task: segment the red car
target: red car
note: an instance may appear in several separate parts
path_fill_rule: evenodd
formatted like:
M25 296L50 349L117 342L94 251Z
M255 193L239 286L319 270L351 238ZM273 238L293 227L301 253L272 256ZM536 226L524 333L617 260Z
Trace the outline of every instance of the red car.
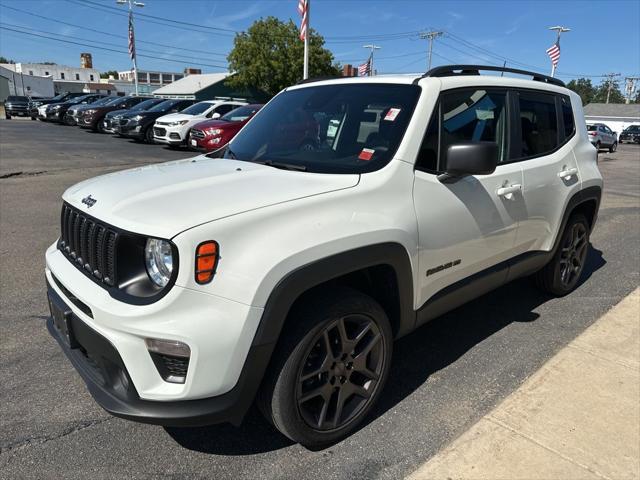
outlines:
M250 104L234 109L216 120L208 120L198 123L190 130L189 137L189 145L192 149L209 152L220 148L227 144L237 133L242 127L264 104Z

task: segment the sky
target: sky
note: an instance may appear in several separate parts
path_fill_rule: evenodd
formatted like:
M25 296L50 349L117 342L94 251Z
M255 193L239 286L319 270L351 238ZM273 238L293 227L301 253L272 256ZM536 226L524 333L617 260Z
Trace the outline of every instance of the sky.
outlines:
M375 54L375 69L380 73L403 73L424 72L427 68L427 41L419 38L419 31L440 30L443 35L435 40L432 60L433 66L452 63L501 64L549 73L551 62L544 51L555 42L555 33L547 27L561 24L572 29L560 37L561 55L557 76L565 80L589 76L596 85L605 73L620 73L621 77L640 76L640 0L602 1L519 1L339 0L311 0L311 26L326 38L326 45L339 63L363 64L369 54L363 45L373 43L381 47ZM79 65L80 52L91 51L95 68L101 71L131 69L131 63L127 53L127 9L112 0L0 0L0 55L21 62L49 61L74 66ZM255 20L271 15L298 23L297 0L144 0L145 6L134 11L157 18L136 16L136 33L139 69L179 72L189 66L212 72L226 71L226 56L233 45L234 32L246 30ZM192 24L169 23L165 19Z

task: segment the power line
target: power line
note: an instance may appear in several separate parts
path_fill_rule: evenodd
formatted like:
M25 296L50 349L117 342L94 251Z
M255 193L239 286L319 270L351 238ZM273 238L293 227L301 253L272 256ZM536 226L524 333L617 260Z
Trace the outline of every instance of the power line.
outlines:
M104 35L110 36L116 38L128 39L128 37L124 35L119 35L109 32L99 30L76 24L71 23L52 17L48 17L5 5L2 5L2 8L6 8L18 12L59 24L81 29ZM171 45L135 39L137 43L143 43L160 47L199 53L203 53L208 55L221 56L226 57L228 53L213 52L191 48L183 48Z
M27 32L6 27L0 25L0 30L4 30L13 32L24 35L37 37L64 43L77 45L85 47L128 55L127 51L116 50L111 48L104 47L68 40ZM196 65L204 66L226 70L228 67L222 65L210 64L199 62L192 62L185 60L181 60L154 56L143 54L140 55L140 57L171 62L175 63L186 64L190 63Z

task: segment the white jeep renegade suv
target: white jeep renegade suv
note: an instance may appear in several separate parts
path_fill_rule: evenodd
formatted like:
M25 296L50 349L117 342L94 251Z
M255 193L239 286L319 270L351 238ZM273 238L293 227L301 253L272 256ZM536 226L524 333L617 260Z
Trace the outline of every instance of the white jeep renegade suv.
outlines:
M281 91L226 146L212 155L122 171L88 180L69 188L63 195L60 238L46 251L46 275L51 312L49 329L85 381L96 401L113 415L149 423L190 426L227 421L238 424L253 401L284 435L309 447L330 444L356 428L379 397L388 375L394 340L448 310L519 277L534 274L540 288L554 295L566 295L577 286L583 270L603 184L585 125L580 98L555 78L506 68L532 80L479 74L498 67L455 66L434 68L424 75L357 78L304 82Z

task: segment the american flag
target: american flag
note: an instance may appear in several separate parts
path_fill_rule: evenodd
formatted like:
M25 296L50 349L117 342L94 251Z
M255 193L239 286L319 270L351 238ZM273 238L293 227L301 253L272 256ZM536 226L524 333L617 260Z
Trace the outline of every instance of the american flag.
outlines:
M369 57L369 59L364 63L358 66L358 76L366 76L370 74L371 68L371 57Z
M560 56L560 52L559 39L558 39L555 44L546 50L546 52L550 58L554 67L557 67L559 60Z
M300 40L304 41L306 37L307 33L308 25L308 0L299 0L298 5L298 10L301 17L300 33L299 36Z
M134 61L136 56L135 47L135 41L134 32L133 19L132 12L129 12L128 33L128 49L131 60Z

